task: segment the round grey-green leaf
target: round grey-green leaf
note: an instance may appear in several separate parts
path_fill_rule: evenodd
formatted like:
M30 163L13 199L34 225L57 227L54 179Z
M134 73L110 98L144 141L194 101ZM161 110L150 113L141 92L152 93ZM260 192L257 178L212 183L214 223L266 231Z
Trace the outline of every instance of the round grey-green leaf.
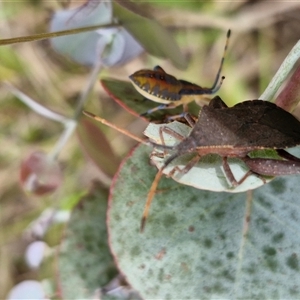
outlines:
M106 225L107 193L98 187L94 187L92 191L82 199L80 203L74 208L70 221L66 230L65 236L60 248L58 259L59 274L58 279L63 299L92 299L100 287L108 283L114 276L117 272L108 247Z
M300 267L299 263L300 247L300 223L299 176L290 176L273 180L272 182L252 192L232 194L233 193L203 191L177 183L171 179L162 178L150 210L144 233L140 232L140 220L149 188L156 173L155 168L149 165L150 148L139 146L125 159L116 176L111 190L108 220L110 246L118 266L131 285L146 299L280 299L295 299L300 297Z

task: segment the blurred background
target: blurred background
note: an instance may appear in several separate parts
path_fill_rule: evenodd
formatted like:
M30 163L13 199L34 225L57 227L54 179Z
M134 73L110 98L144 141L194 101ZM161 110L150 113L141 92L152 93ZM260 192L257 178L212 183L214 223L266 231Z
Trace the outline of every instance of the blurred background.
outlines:
M63 130L63 126L38 114L26 106L11 93L4 82L8 82L42 105L65 116L72 117L77 104L77 99L87 82L91 69L57 53L51 46L49 40L45 40L0 47L0 226L0 299L5 298L9 290L17 283L27 279L41 279L51 276L53 269L44 267L43 271L30 268L23 258L26 248L35 238L30 234L33 222L48 208L58 207L69 210L81 195L90 189L92 180L97 180L106 189L110 184L112 174L99 170L82 149L82 138L79 142L76 133L68 140L59 154L59 165L63 172L64 180L58 183L59 187L51 193L42 196L26 192L20 184L20 165L34 151L51 152ZM101 70L98 78L111 77L128 81L128 76L139 69L150 68L159 65L175 77L193 82L202 86L211 86L213 82L222 56L227 30L231 29L232 33L222 75L226 76L219 94L228 105L232 105L243 100L259 98L285 57L300 38L300 3L293 2L247 1L194 1L176 2L170 1L156 2L134 1L170 32L177 42L189 66L183 70L179 70L167 59L160 59L150 55L145 52L122 66L113 66ZM24 1L0 1L0 35L1 39L47 32L53 13L64 8L75 7L86 1ZM111 121L115 124L140 136L147 123L127 112L112 100L97 81L86 103L86 109ZM109 165L117 165L135 142L110 129L104 128L117 159L105 162ZM62 224L49 228L43 238L50 247L58 245L62 232Z

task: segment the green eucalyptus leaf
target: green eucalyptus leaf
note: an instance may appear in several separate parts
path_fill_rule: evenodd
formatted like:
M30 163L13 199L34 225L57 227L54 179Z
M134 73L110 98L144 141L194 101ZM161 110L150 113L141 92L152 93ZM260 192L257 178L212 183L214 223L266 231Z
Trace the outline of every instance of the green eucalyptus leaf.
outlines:
M89 195L85 196L73 211L64 239L60 247L60 252L58 257L59 261L59 285L61 288L63 299L91 299L95 296L95 291L105 284L107 284L116 273L115 267L107 245L107 234L105 221L107 205L107 193L97 186Z
M124 161L115 177L110 194L110 202L108 214L108 225L110 246L119 268L132 286L146 299L298 299L300 295L300 267L299 263L300 243L299 237L300 231L299 176L292 176L277 179L253 192L241 193L209 192L178 184L170 179L162 178L150 210L150 215L143 234L139 231L141 217L148 191L156 172L149 164L150 149L145 146L138 146Z
M175 66L181 69L185 69L187 66L187 61L185 57L181 52L176 42L173 38L169 31L168 31L152 18L149 18L135 12L141 9L132 3L126 3L126 1L119 1L119 3L113 1L113 15L119 20L121 24L150 54L158 57L170 59Z
M102 171L112 177L116 171L119 164L119 159L114 153L112 148L107 138L100 128L99 123L96 123L91 120L87 118L81 118L77 127L77 132L81 145L84 150L89 156L97 166Z

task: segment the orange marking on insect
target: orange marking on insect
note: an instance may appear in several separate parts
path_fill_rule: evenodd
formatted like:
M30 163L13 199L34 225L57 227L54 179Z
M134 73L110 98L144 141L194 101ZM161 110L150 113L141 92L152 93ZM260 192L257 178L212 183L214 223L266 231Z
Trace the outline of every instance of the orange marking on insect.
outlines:
M196 84L183 80L178 79L164 71L160 66L156 66L153 70L145 69L140 70L129 76L130 80L137 91L146 98L155 102L166 104L166 107L159 107L159 109L174 107L194 101L210 100L206 96L216 93L220 88L225 77L223 76L219 83L220 76L228 46L229 39L231 31L228 29L226 42L219 69L215 78L213 85L209 88L200 86ZM155 109L150 112L157 110Z

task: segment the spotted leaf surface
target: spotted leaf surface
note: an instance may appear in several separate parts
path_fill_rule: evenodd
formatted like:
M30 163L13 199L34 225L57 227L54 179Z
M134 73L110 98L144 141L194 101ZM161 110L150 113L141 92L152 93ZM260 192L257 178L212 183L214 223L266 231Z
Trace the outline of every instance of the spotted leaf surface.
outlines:
M144 146L139 146L125 159L114 179L110 194L108 221L110 246L118 266L129 282L145 299L199 299L199 295L206 299L227 298L234 299L295 299L300 297L300 269L299 262L300 244L299 237L300 229L299 176L293 176L278 178L258 189L245 193L210 192L179 184L171 179L162 178L152 204L144 233L139 232L141 216L149 188L156 173L155 168L149 165L149 155L152 150Z
M58 258L59 268L58 285L60 288L63 299L90 299L94 298L101 286L105 285L112 279L116 272L107 244L107 234L106 230L105 217L107 205L107 195L101 188L95 187L86 197L85 196L73 211L64 239L61 245Z

